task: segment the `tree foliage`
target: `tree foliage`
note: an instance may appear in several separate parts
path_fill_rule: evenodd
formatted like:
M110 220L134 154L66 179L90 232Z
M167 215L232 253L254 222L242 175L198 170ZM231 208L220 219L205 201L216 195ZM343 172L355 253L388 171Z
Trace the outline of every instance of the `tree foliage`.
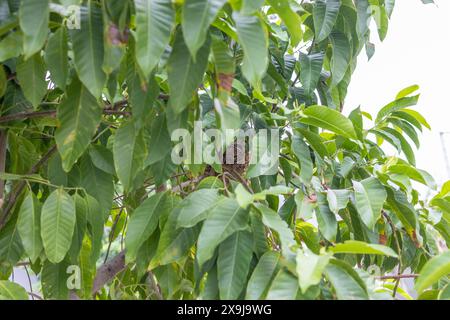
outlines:
M15 266L30 268L39 278L41 295L47 299L97 299L385 299L402 296L410 298L398 280L404 276L417 277L416 288L421 297L448 298L450 223L450 183L445 184L431 200L420 197L418 185L437 190L431 175L415 166L414 148L419 147L418 133L429 126L423 116L412 108L418 102L417 85L404 89L373 117L358 107L350 112L344 102L358 55L364 50L370 58L374 53L369 23L376 22L379 39L385 39L395 0L250 1L246 0L87 0L1 0L0 5L0 171L2 208L0 214L0 298L25 299L27 291L8 280ZM248 165L173 163L171 134L181 127L193 132L197 120L204 129L274 129L280 135L276 172L266 175L260 163Z

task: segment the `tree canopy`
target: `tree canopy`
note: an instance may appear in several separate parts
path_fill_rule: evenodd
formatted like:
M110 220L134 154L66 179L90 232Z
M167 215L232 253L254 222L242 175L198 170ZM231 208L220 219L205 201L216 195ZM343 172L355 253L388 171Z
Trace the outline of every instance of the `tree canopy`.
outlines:
M50 299L370 299L411 298L399 279L413 278L419 298L448 299L450 264L450 182L439 188L427 172L416 167L414 152L420 146L419 133L431 127L415 108L419 98L417 85L402 90L374 116L344 102L358 56L365 51L369 59L376 53L370 37L386 38L395 0L172 0L0 0L0 299L28 299L31 290L9 280L15 268L24 268L38 279L34 294ZM197 149L196 131L221 133L238 129L255 132L238 143L238 139L217 139L211 143L216 162L191 161L205 150ZM419 194L419 183L434 191L432 199ZM269 167L263 158L254 158L254 152L272 158ZM377 34L371 34L370 23L376 24ZM267 140L254 138L269 131ZM223 160L233 149L231 162Z

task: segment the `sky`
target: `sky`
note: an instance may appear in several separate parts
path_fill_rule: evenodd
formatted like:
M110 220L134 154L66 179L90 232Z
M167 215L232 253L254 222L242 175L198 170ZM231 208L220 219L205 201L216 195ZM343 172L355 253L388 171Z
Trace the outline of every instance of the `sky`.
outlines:
M434 176L439 185L450 179L450 174L447 170L439 132L449 132L445 135L448 158L450 158L450 103L447 96L450 92L450 0L435 0L437 6L431 4L425 5L419 0L397 0L396 5L390 23L387 37L381 44L375 29L372 33L372 40L376 45L376 52L372 59L368 62L364 51L359 57L358 64L352 79L345 104L345 114L360 105L363 110L375 115L380 108L394 99L398 91L415 83L420 86L421 99L415 109L423 114L431 126L431 131L425 129L421 137L421 147L416 154L418 168L426 170Z

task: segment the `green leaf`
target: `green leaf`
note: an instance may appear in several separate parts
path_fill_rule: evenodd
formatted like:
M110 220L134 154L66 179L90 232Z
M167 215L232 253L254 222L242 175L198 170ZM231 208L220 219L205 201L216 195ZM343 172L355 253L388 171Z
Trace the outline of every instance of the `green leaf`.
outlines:
M297 252L296 260L297 264L296 269L298 277L298 282L301 289L305 294L309 287L319 284L326 266L327 266L332 255L317 255L307 249L303 250L299 249Z
M343 243L338 243L334 246L329 248L330 251L334 253L340 253L363 254L368 254L383 255L392 257L396 258L397 254L389 247L377 244L372 244L359 241L352 240L348 240Z
M291 274L283 269L278 272L273 281L268 292L266 299L269 300L293 300L296 298L299 288L298 282L296 278Z
M417 85L412 85L402 90L397 94L396 99L397 100L405 97L408 96L413 93L420 89L421 88Z
M98 200L102 217L107 217L111 208L114 194L114 185L113 176L95 167L92 161L86 155L81 159L80 170L80 186L83 187L88 194Z
M146 78L149 76L152 71L157 65L170 39L170 35L175 21L175 15L170 1L162 0L135 0L136 14L136 59Z
M194 93L202 81L207 65L210 46L210 42L208 39L198 51L195 59L191 56L181 33L182 32L177 32L171 55L169 59L167 68L168 80L171 96L169 101L169 105L176 114L181 113L192 99Z
M425 289L431 286L435 283L441 278L449 274L450 274L450 250L432 258L424 265L420 272L420 276L416 280L415 288L420 295Z
M324 58L324 54L322 53L308 54L300 53L299 59L300 63L300 81L307 95L311 95L317 86L320 76L322 69L323 62Z
M300 168L300 177L302 182L306 184L310 184L313 174L314 166L311 157L309 148L302 138L296 135L292 137L292 149L299 162Z
M101 119L102 111L95 98L77 79L74 79L67 91L67 96L63 102L59 105L57 117L59 121L60 125L55 133L55 138L62 161L63 168L67 173L71 170L73 166L88 147L99 123Z
M329 0L325 1L319 0L314 3L313 12L313 16L315 35L315 41L320 42L324 40L328 37L332 30L336 22L339 11L341 4L341 0Z
M338 214L340 210L345 209L350 199L351 192L348 190L338 190L328 189L327 192L327 199L329 206L330 210L335 214Z
M51 80L61 89L65 89L69 71L68 48L68 39L67 32L65 27L61 27L54 33L50 36L46 47L44 56L45 62L50 72L51 76Z
M102 68L104 59L103 19L101 11L93 0L89 0L87 7L81 7L80 28L71 30L70 34L72 39L75 68L81 81L84 85L92 94L96 98L100 98L106 81L106 76Z
M258 17L256 16L243 15L233 11L233 19L236 24L236 31L238 36L239 44L243 47L244 55L242 69L243 74L253 87L258 88L260 87L260 82L267 70L269 60L268 57L268 42L266 32L262 23Z
M178 217L180 212L179 207L175 208L179 201L176 197L171 196L167 198L165 209L163 212L170 213L167 219L162 230L155 258L153 260L150 267L160 264L163 265L176 261L184 257L195 242L198 236L201 227L198 225L192 228L188 228L180 230L176 228ZM161 217L164 215L162 212Z
M335 86L341 82L344 78L346 74L350 64L352 55L351 49L351 45L349 40L345 34L338 32L333 32L330 37L331 45L332 43L333 52L331 60L332 85Z
M126 254L126 259L127 263L134 261L141 246L151 235L157 227L161 210L161 205L164 205L165 197L165 193L157 193L147 199L137 208L133 212L129 222L125 239L125 244L127 249Z
M237 231L243 230L247 228L248 217L248 211L241 208L236 200L228 198L219 204L209 216L203 224L198 240L197 253L197 259L200 267L213 256L215 250L218 245L232 234Z
M238 299L246 283L252 257L252 250L253 238L251 233L247 231L237 231L222 243L220 243L217 264L220 299L227 300L231 300Z
M133 183L139 171L143 169L144 160L146 156L146 148L144 139L140 131L136 129L134 122L127 122L118 129L115 135L114 143L113 147L114 161L117 174L124 187L125 191L129 191L133 187Z
M267 1L270 5L283 21L287 28L291 36L291 43L293 47L296 47L302 39L303 33L301 27L302 22L300 17L297 13L293 11L288 1L270 0Z
M26 1L21 1L19 11L20 28L24 34L24 49L25 59L29 58L40 50L44 44L46 40L48 32L49 14L49 0L28 0Z
M195 59L198 49L202 46L206 39L209 27L216 18L219 11L227 1L225 0L186 0L183 5L182 12L182 22L181 24L186 45L189 49L191 56Z
M83 200L84 200L84 209L86 212L87 224L89 228L91 241L91 247L90 262L94 267L101 253L104 230L105 219L103 214L100 209L99 202L93 197L89 195L86 195Z
M391 114L400 110L404 112L410 113L410 111L416 112L414 113L417 114L417 112L412 110L407 109L403 110L402 109L412 106L416 105L419 99L420 95L414 95L416 96L408 97L404 97L397 99L383 107L378 113L376 118L375 121L377 123L381 122L385 117ZM422 118L423 119L424 118L420 116L420 118Z
M335 214L331 212L327 201L326 196L321 193L317 193L317 198L318 206L316 209L316 216L319 228L320 231L325 238L333 243L336 239L337 231L337 222Z
M356 135L355 130L351 121L343 115L337 111L324 106L311 106L307 108L303 111L305 117L301 118L300 122L329 130L335 133L351 139L357 139Z
M24 251L20 237L18 232L17 223L17 216L13 216L7 223L0 231L0 261L2 265L7 266L14 266L21 258Z
M317 152L322 158L329 156L329 153L325 145L325 140L318 134L306 129L300 128L296 128L295 130L299 132L306 140L313 150Z
M392 190L391 188L387 188L387 202L392 210L397 216L409 234L410 234L416 229L417 219L417 214L414 208L411 204L406 195L402 192L398 190Z
M17 223L17 228L25 251L30 258L32 262L35 262L40 255L42 251L43 247L40 232L40 221L41 211L40 205L37 199L31 191L26 197L22 203L20 208L19 215Z
M348 265L345 262L336 260L331 260L327 266L325 270L326 276L333 286L335 290L338 299L343 300L366 300L369 298L364 284L356 272Z
M62 189L57 189L51 193L45 202L42 208L41 221L41 235L45 252L49 261L53 263L58 263L63 260L71 245L76 219L75 205L72 198Z
M296 242L294 238L294 234L287 224L276 212L262 204L256 204L256 208L261 212L263 224L277 232L281 242L282 253L285 258L289 258L293 257L294 253L292 247L296 245Z
M221 203L225 199L219 197L217 189L203 189L194 192L188 195L179 205L179 213L177 225L177 228L189 228L195 226L198 222L202 221L207 218L211 211L212 210Z
M278 265L280 258L280 254L277 252L271 251L265 253L260 259L252 274L250 278L247 286L246 297L244 297L248 300L256 300L263 299L266 292L271 282L277 273L278 271Z
M46 73L46 68L40 54L36 54L25 61L20 61L17 67L17 77L21 85L22 90L27 100L36 108L38 107L47 92L47 82L45 81Z
M153 120L151 128L151 136L149 144L149 152L148 157L145 164L153 164L164 159L171 151L171 138L168 132L166 122L166 118L164 114L161 114Z
M0 62L2 62L15 57L19 56L23 51L22 49L23 37L22 33L18 32L11 32L4 38L0 41Z
M357 181L353 181L353 187L355 192L356 208L360 215L363 222L369 229L373 230L377 221L381 215L381 211L386 200L387 196L384 186L375 178L371 177L371 178L366 179L359 182Z
M47 260L43 265L42 269L41 276L42 291L45 299L54 300L63 300L68 298L69 292L67 282L69 275L67 272L69 265L66 259L59 264L54 264Z
M0 280L0 300L29 300L28 294L24 288L18 284L13 282L2 280Z

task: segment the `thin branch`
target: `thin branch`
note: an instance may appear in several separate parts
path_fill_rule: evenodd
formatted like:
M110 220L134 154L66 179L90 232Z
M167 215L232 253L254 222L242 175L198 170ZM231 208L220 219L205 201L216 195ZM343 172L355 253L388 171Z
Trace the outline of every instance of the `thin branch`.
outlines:
M397 275L393 275L381 276L377 276L376 279L381 280L388 280L393 279L397 280L402 279L415 278L419 277L419 274L399 274Z

